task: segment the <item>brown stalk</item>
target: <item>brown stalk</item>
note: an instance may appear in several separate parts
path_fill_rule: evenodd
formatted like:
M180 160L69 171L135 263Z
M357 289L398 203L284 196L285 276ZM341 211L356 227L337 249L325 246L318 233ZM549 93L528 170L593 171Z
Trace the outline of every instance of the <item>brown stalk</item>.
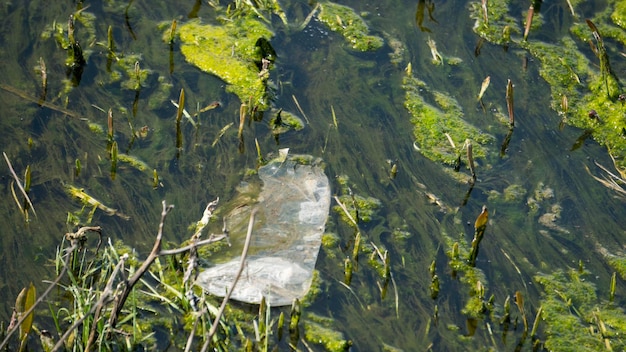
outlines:
M111 142L113 140L114 132L113 119L112 110L111 108L108 110L107 117L108 137Z
M513 87L512 80L508 79L506 91L506 98L507 108L509 116L509 125L511 128L514 127L515 122L514 111L514 104Z
M474 160L473 156L472 145L468 140L467 145L467 156L470 170L472 177L472 183L476 181L476 177Z
M40 57L39 60L39 68L41 73L42 85L42 89L40 97L40 101L39 105L42 106L41 102L45 101L47 96L47 86L48 82L47 75L47 70L46 65L42 57Z
M531 4L528 11L526 19L526 23L523 38L523 40L526 41L529 33L532 22L532 21L534 14L534 6L531 2Z
M242 103L240 107L240 117L238 133L238 138L241 142L242 140L242 138L243 130L246 118L247 105Z

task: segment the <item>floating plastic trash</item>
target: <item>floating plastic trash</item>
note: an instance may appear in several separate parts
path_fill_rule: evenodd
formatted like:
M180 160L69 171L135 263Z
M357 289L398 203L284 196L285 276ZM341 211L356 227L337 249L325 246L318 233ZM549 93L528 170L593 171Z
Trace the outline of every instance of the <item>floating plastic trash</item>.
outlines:
M250 214L253 209L257 208L246 265L231 295L231 299L256 304L264 297L271 306L291 305L295 298L302 298L310 288L314 269L330 207L330 189L328 179L320 166L321 160L308 156L287 156L285 151L281 151L283 155L257 170L261 184L242 183L239 195L230 205L233 209L225 217L231 238L232 246L227 255L226 262L220 263L206 269L198 276L196 283L210 293L221 297L225 296L235 277L240 266L241 250L245 241Z

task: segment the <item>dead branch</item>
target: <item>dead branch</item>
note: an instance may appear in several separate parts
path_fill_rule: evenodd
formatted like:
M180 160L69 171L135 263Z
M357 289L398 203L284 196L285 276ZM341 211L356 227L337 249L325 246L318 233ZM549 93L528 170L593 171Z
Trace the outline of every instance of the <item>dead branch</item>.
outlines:
M165 218L169 212L175 206L171 205L167 205L164 200L162 203L163 208L162 210L158 233L152 250L140 268L136 271L134 275L123 284L123 291L115 297L113 310L112 310L109 321L109 331L108 338L115 328L118 316L122 309L129 294L134 286L148 269L159 255L161 248L162 237Z

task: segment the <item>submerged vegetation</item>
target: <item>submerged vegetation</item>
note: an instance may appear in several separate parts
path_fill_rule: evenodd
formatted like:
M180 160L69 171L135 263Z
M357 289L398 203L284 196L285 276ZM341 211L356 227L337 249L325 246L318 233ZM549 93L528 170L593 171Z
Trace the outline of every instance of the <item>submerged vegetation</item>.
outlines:
M35 63L35 78L7 72L0 97L14 119L2 119L6 149L8 213L18 210L7 231L24 234L30 250L11 236L2 236L7 277L22 277L16 252L26 251L56 278L42 290L39 282L4 283L11 301L0 347L45 350L249 350L465 350L472 349L619 350L625 348L624 278L623 229L613 226L622 210L601 213L608 196L589 185L604 186L623 201L626 170L626 92L623 87L626 1L613 0L587 20L581 16L584 4L532 4L521 13L508 1L474 1L460 12L471 22L477 43L470 61L456 38L436 31L447 24L436 12L454 5L419 0L415 17L400 6L356 4L355 8L329 1L305 3L273 0L199 2L182 18L178 4L155 16L154 4L112 2L64 10L39 28L40 40L20 53L19 68ZM209 196L228 198L252 185L245 182L284 145L324 156L336 194L310 292L287 308L243 304L212 296L193 284L198 271L230 250L229 228L216 201L205 205ZM592 137L611 156L617 173L594 162L602 174L571 171L562 154L532 158L542 150L533 127L548 124L580 128L579 139L570 143L573 153ZM537 61L536 71L550 90L543 98L533 70L483 67L481 49ZM568 34L545 42L536 38L557 12ZM415 33L402 33L403 22L387 23L388 18L414 21ZM166 198L159 222L153 210L160 199ZM13 21L15 9L9 4L0 11ZM45 218L62 214L52 226L42 226ZM51 247L58 247L53 260L43 260ZM296 45L302 52L288 52L288 45ZM256 201L248 196L240 207Z
M350 44L355 49L361 51L372 51L380 49L384 45L384 40L378 36L370 35L368 26L362 18L350 7L327 1L321 1L318 6L320 7L318 16L319 20L327 25L330 30L340 33Z
M435 91L431 92L426 84L413 76L411 65L406 70L406 75L403 80L403 87L406 92L405 106L411 115L414 126L415 148L431 160L453 165L460 165L460 156L464 154L463 149L467 148L467 143L475 142L474 155L478 158L486 158L489 150L486 146L494 140L493 136L484 133L463 119L463 112L454 98L444 93ZM426 102L424 95L429 95L437 107Z
M273 34L265 24L252 17L242 17L232 19L221 25L201 24L198 20L179 25L177 31L182 42L181 51L188 62L204 71L215 75L223 80L229 85L227 90L237 95L243 103L250 101L263 112L269 107L269 103L266 80L269 73L269 66L275 59L275 53L265 50L265 43L271 39ZM264 64L262 60L267 60L269 64Z

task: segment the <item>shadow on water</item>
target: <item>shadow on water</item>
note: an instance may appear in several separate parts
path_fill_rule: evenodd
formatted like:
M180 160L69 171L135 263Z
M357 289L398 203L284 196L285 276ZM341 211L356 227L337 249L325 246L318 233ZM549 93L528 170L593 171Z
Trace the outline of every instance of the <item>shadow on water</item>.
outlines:
M223 82L187 64L178 50L173 48L174 72L170 72L169 46L162 41L157 22L189 17L211 18L213 9L200 2L183 8L163 3L156 7L150 1L93 5L85 10L96 14L95 29L98 42L104 39L111 24L119 53L142 53L136 58L148 76L139 90L128 89L121 82L129 79L120 63L114 70L122 79L114 80L103 68L108 50L102 43L80 41L87 58L81 81L66 93L65 51L53 45L54 39L42 40L39 35L56 20L63 23L76 10L65 5L45 6L33 1L28 7L5 6L2 10L2 82L35 99L35 103L6 90L0 90L0 137L4 149L20 177L29 164L33 177L30 195L38 214L26 223L11 196L12 178L4 165L1 168L0 299L9 303L30 280L37 285L54 274L50 261L63 233L73 230L68 218L74 217L84 224L91 209L83 207L64 190L66 183L82 189L100 202L125 214L130 220L96 210L91 223L103 226L104 234L145 252L150 249L159 219L160 200L176 205L166 224L167 242L180 243L190 236L188 226L197 220L207 202L217 196L228 200L248 170L258 167L255 138L264 154L288 147L294 152L323 157L333 190L339 196L343 179L356 195L375 198L380 204L369 220L360 223L363 248L349 288L339 283L344 281L343 260L353 254L354 229L341 218L341 210L331 210L327 231L339 237L335 245L323 248L317 263L324 289L308 310L333 318L337 327L361 351L393 346L404 350L511 349L522 338L521 325L503 334L498 314L485 316L474 330L463 311L469 290L448 265L449 240L470 243L474 234L474 221L484 205L489 205L490 219L475 267L481 270L481 283L500 314L507 298L522 291L527 309L533 320L538 309L541 290L533 278L537 273L578 266L580 260L603 295L608 289L612 270L598 252L598 247L622 250L624 203L590 177L583 165L590 165L590 159L605 165L613 165L605 150L589 139L579 149L570 150L582 131L569 127L559 129L560 116L551 107L549 86L538 75L538 66L532 60L523 68L523 61L528 53L484 43L475 57L477 39L464 4L415 1L400 6L391 2L365 6L356 0L345 3L364 13L372 31L386 38L387 45L378 51L359 53L315 20L301 32L291 32L279 27L272 45L278 55L273 79L278 83L275 104L295 113L299 105L310 119L303 131L272 136L269 120L247 123L242 154L237 136L240 101L223 91ZM470 193L470 185L459 175L469 175L465 160L457 174L452 166L430 161L415 149L411 117L404 107L405 91L401 88L406 65L432 89L454 96L464 113L464 119L495 137L488 147L496 152L477 160L477 179ZM183 149L176 150L175 107L169 102L177 100L182 87L186 95L186 107L190 112L218 100L220 107L201 114L196 127L183 118L182 123ZM130 163L118 162L115 179L111 179L110 153L107 152L107 110L111 108L119 150L147 164L146 170ZM507 137L508 127L497 120L497 112L506 113L505 90L509 78L515 85L516 124L503 157L499 148ZM388 250L398 298L392 288L381 298L381 276L376 265L374 246ZM47 102L57 109L37 106L41 82L34 69L42 56L48 67ZM428 40L433 40L445 61L449 56L462 59L462 64L433 65ZM436 298L431 298L429 267L434 260L441 290ZM488 75L492 81L483 98L485 111L476 99L481 82ZM562 10L544 5L541 12L561 18L566 17ZM12 311L11 303L0 309L0 319L8 321ZM307 13L297 4L282 5L305 18ZM89 32L82 23L76 23L76 35L82 38ZM159 184L153 188L153 169L159 174ZM540 34L556 41L547 30ZM146 135L136 134L145 127Z

